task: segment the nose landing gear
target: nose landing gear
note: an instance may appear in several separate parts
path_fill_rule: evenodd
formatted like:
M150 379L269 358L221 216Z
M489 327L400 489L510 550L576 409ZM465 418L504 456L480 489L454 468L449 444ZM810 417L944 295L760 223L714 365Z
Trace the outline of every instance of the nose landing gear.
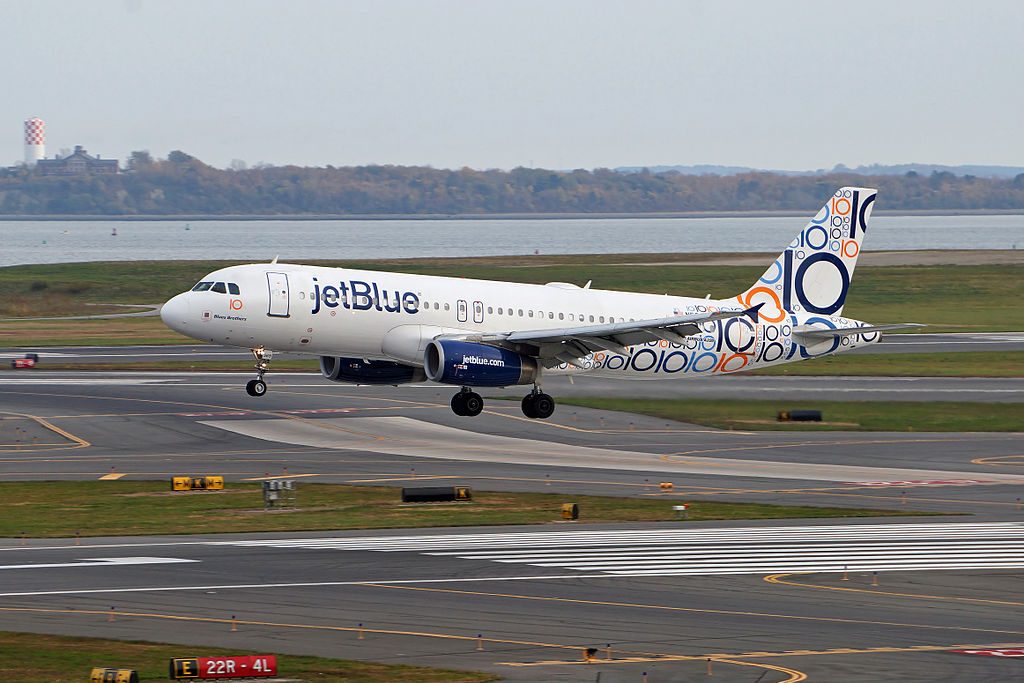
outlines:
M555 401L551 396L541 391L538 387L534 387L533 391L522 399L522 410L525 416L534 419L547 419L553 414L555 407Z
M456 415L463 416L475 416L479 415L483 408L483 400L481 396L467 387L463 387L460 392L454 395L451 401L451 408Z
M267 386L263 379L264 376L268 371L273 352L262 347L250 349L255 359L255 368L257 372L257 378L249 381L246 385L246 391L248 395L255 397L261 397L265 395L267 391Z

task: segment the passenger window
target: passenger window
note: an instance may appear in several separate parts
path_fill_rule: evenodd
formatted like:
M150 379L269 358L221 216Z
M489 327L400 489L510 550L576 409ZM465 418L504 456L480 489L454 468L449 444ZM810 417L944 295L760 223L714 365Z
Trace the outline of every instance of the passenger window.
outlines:
M548 315L549 319L554 319L554 314L553 312L549 312Z
M214 292L223 294L227 292L225 285L225 283L221 282L217 282L211 288Z
M559 313L559 320L564 320L565 316L564 313Z
M449 311L450 309L450 304L446 303L444 305L444 309L445 311Z
M493 314L493 308L489 306L487 308L487 313L490 314L488 315Z
M589 316L589 321L592 322L596 321L595 320L594 316L592 315Z
M533 309L528 311L528 316L532 318L534 315Z
M503 308L501 307L500 306L497 310L499 315L503 314Z
M600 316L599 321L600 323L604 323L605 322L605 318L604 316Z
M239 295L240 291L238 285L234 283L228 283L228 289L229 293L233 295Z
M212 282L201 282L194 286L193 291L200 292L209 290L213 284Z
M522 317L523 315L523 309L519 309L518 312L519 317Z

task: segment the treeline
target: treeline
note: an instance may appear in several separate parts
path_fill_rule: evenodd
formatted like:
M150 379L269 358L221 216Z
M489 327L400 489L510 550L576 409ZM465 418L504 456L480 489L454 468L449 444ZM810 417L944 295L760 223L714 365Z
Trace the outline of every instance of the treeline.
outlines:
M144 153L134 153L127 172L116 175L44 177L23 169L0 178L0 215L85 214L102 215L247 214L254 215L299 214L636 213L649 212L815 210L829 194L842 185L878 187L882 192L877 207L891 210L1024 210L1024 174L1012 179L977 178L946 173L866 176L854 174L797 177L758 172L724 176L642 172L622 173L607 169L559 171L522 168L508 170L444 170L425 167L378 166L309 168L288 166L233 170L216 169L182 152L174 152L165 160L154 160Z

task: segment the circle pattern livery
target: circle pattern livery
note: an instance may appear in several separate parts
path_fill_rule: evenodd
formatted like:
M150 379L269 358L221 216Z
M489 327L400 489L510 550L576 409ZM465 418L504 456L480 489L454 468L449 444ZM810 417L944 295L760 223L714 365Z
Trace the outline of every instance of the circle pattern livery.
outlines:
M875 196L874 192L845 188L836 192L782 254L776 259L753 287L736 298L746 308L764 303L759 315L768 322L782 322L791 311L829 315L838 314L842 311Z

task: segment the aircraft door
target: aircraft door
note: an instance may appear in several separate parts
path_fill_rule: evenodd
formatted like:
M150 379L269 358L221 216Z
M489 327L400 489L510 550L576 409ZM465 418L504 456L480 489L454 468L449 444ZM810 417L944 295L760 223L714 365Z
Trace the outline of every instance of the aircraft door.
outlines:
M278 272L267 272L268 287L269 293L269 301L268 316L275 317L289 317L289 286L287 274Z
M474 323L479 324L483 322L484 316L484 307L481 301L473 301L473 315Z
M468 318L468 303L464 300L457 300L457 318L458 322L467 322Z

